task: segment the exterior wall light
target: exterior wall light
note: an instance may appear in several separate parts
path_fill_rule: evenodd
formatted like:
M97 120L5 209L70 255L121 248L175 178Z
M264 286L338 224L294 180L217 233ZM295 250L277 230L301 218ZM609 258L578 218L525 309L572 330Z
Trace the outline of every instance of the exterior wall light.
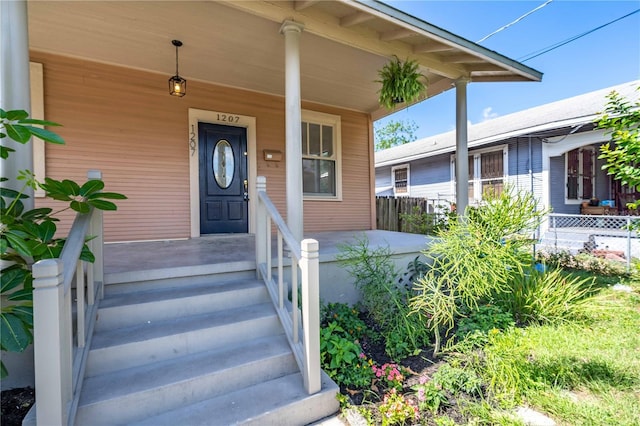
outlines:
M179 40L172 40L172 44L176 47L176 74L168 80L170 95L179 97L183 97L186 93L186 87L187 81L183 78L179 76L178 67L178 48L182 46L183 43Z

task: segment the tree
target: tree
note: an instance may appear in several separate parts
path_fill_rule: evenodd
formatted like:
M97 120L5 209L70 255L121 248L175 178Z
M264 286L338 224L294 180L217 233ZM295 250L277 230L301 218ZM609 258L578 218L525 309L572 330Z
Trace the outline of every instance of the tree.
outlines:
M391 148L391 147L404 144L415 141L416 139L415 133L418 128L417 124L412 120L403 121L403 120L391 120L383 125L375 125L375 150L381 150Z
M603 168L608 174L625 185L640 191L640 100L633 104L614 90L607 96L609 100L603 114L596 123L596 128L605 129L610 136L610 141L601 146L599 158L605 160ZM640 208L640 198L626 204L628 208L636 209ZM639 86L636 90L640 90Z

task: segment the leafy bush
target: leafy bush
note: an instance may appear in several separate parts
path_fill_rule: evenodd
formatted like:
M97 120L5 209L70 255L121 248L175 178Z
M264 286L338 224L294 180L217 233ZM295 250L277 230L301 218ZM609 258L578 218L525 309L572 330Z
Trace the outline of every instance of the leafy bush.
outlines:
M440 408L448 403L448 400L443 390L432 380L427 382L426 377L421 377L419 384L412 387L416 392L416 397L418 401L419 407L422 410L428 410L434 413L438 412Z
M380 247L374 250L370 249L366 238L358 239L354 244L341 246L338 260L347 270L354 279L355 285L362 293L362 305L381 329L381 333L386 341L386 351L393 359L400 359L409 355L414 354L429 343L428 331L424 326L424 319L420 313L412 313L408 306L409 292L406 288L398 285L399 274L391 259L392 254L389 247Z
M455 395L462 391L471 395L480 395L482 382L481 380L472 369L466 368L455 367L447 363L442 365L433 376L433 381L441 386L441 388Z
M478 308L459 320L456 335L458 338L462 338L474 332L478 331L482 333L487 333L494 329L503 330L515 325L515 321L511 312L505 312L500 306L493 304L478 305Z
M403 394L398 394L395 388L392 388L384 397L383 401L378 408L382 418L382 426L400 425L404 425L408 422L417 420L419 417L418 407L411 401L405 398Z
M373 333L366 325L364 321L359 318L359 311L355 308L343 303L331 303L323 307L322 318L323 316L322 325L325 326L332 322L337 323L353 340L361 338L373 334Z
M567 276L559 269L554 269L547 272L541 272L531 267L520 275L514 276L510 283L510 290L496 294L494 299L497 304L507 311L511 313L518 323L525 324L535 323L539 324L579 318L583 310L584 300L589 294L593 279Z
M370 386L374 375L373 371L371 367L373 363L371 360L367 360L360 345L354 341L350 334L340 327L337 322L330 322L326 327L322 328L320 335L320 352L322 367L328 375L340 385L351 388L365 388Z
M377 365L372 365L372 369L378 381L382 383L385 389L389 389L394 388L399 391L402 391L403 385L404 376L401 371L402 367L394 363L385 363L380 367L375 366Z
M426 324L435 336L435 353L440 349L441 332L447 333L454 327L455 319L465 312L476 310L479 301L488 299L494 294L508 291L508 284L513 276L522 273L523 268L530 263L530 253L533 241L528 237L538 225L544 213L536 210L536 202L531 193L513 191L508 188L496 197L487 199L485 205L468 211L468 217L451 223L449 229L441 232L440 237L424 254L433 265L414 287L418 294L411 301L411 306L414 311L422 313L427 320Z
M1 336L0 349L4 351L23 352L33 341L33 285L31 265L39 260L60 257L66 239L54 237L57 231L55 215L69 208L80 213L87 213L93 208L101 210L116 210L117 206L111 200L127 199L123 194L103 192L104 184L101 180L90 180L81 185L68 179L60 181L46 177L44 183L38 182L30 170L22 170L13 178L23 182L19 190L8 188L3 185L0 189L0 215L2 219L0 230L0 259L7 262L0 272L0 284L2 303L0 314ZM6 111L0 108L0 139L8 138L25 145L34 135L49 143L64 144L63 138L50 131L33 125L56 126L60 124L42 120L29 119L27 111L17 110ZM67 207L57 212L49 208L26 209L24 201L28 198L27 189L44 188L47 197L68 203ZM96 259L85 244L80 255L80 260L92 262ZM8 146L0 145L0 158L5 161L15 150ZM0 363L0 378L9 374L3 363ZM11 178L1 177L0 182L9 182Z

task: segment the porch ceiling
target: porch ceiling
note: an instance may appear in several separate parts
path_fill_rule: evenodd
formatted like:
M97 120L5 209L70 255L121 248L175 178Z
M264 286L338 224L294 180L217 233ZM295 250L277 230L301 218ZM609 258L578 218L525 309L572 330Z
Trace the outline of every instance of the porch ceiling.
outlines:
M301 87L304 100L371 113L376 119L389 113L379 108L377 100L377 72L392 55L418 60L429 81L428 97L434 96L452 87L452 82L458 78L469 78L473 81L540 81L541 73L380 3L353 0L323 1L50 1L30 0L28 4L30 49L83 58L108 63L173 75L175 55L171 40L180 39L185 44L180 49L180 74L186 78L284 96L284 39L279 33L281 22L288 18L305 24L305 30L301 38Z

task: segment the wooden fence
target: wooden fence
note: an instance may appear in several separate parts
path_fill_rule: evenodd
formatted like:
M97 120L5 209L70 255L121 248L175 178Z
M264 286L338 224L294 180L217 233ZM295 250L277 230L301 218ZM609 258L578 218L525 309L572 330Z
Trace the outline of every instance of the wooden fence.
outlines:
M427 233L436 227L438 222L445 219L447 206L442 204L447 204L442 200L432 200L424 198L396 197L378 196L376 199L376 223L377 229L395 231L418 233ZM405 214L414 214L415 220L407 220L402 216Z

